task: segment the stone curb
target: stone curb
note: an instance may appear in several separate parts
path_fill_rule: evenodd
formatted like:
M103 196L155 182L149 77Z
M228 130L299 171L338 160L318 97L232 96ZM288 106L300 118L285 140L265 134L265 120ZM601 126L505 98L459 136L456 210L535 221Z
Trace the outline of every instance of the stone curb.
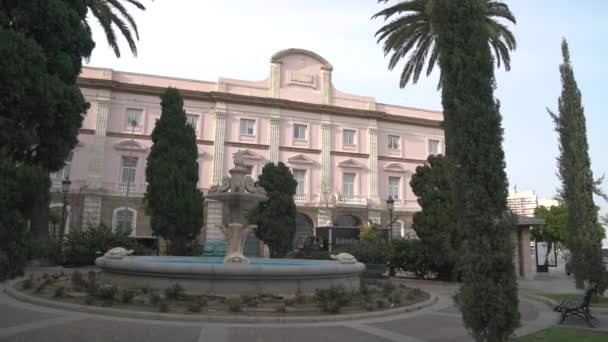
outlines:
M437 302L438 298L437 296L429 292L430 298L425 301L407 306L398 308L366 313L315 316L313 317L303 316L283 317L261 316L222 316L200 315L189 315L147 312L90 306L67 303L40 298L26 294L18 290L13 287L22 279L17 279L6 286L4 292L14 299L36 305L90 314L94 314L109 315L115 317L119 317L154 320L170 320L194 322L237 323L306 323L329 322L358 320L396 315L420 310L428 307Z

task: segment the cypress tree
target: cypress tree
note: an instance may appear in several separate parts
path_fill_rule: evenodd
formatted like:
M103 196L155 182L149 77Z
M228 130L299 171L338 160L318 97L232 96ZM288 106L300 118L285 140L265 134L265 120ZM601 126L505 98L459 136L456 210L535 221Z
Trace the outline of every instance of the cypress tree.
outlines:
M562 87L561 95L558 100L558 114L548 111L555 123L559 138L560 155L558 159L558 174L562 182L561 196L568 208L568 231L566 243L572 254L573 269L575 276L577 287L582 288L584 281L599 282L603 271L601 248L602 233L598 226L597 209L593 201L594 181L590 166L584 109L582 103L581 94L575 79L567 42L564 38L562 46L563 63L560 68Z
M258 181L259 183L267 192L268 200L260 203L248 213L248 220L258 225L258 227L255 232L257 237L268 245L271 258L277 258L284 257L292 248L295 235L296 225L295 219L296 215L296 206L293 197L296 191L297 183L288 167L284 163L280 162L276 165L273 163L267 163L264 167Z
M168 241L168 252L172 255L190 255L198 252L198 247L196 243L203 221L203 200L201 192L197 189L198 175L198 153L195 130L186 122L186 114L183 108L183 100L178 90L170 87L161 96L162 113L152 133L153 145L147 160L146 175L148 186L144 199L146 206L147 212L151 217L151 226L154 234Z
M446 152L452 162L451 175L455 209L457 221L465 236L461 266L464 283L458 295L459 303L465 325L476 341L506 341L519 324L517 286L513 262L513 247L510 238L511 225L505 220L507 209L507 183L502 145L503 133L498 101L494 97L495 82L493 61L489 44L489 32L484 29L485 21L483 6L481 0L436 0L433 4L433 26L437 31L437 47L441 52L439 63L441 70Z
M449 173L448 159L442 155L430 155L428 159L428 164L416 167L416 173L412 176L410 184L413 192L417 196L421 211L415 213L413 217L413 228L433 262L434 270L440 279L453 281L457 281L457 264L460 257L462 240L462 231L456 222L452 192Z

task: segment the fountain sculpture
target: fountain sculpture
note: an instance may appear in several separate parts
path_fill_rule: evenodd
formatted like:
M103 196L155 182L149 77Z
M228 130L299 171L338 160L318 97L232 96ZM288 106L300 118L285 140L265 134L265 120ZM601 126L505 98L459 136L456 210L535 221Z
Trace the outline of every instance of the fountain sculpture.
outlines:
M234 162L235 167L229 171L230 175L223 178L221 184L212 186L206 197L208 199L217 200L224 203L223 211L224 215L224 223L220 227L226 238L227 250L227 254L223 261L226 263L248 263L249 261L243 254L243 249L245 241L249 233L255 229L257 225L248 225L244 217L244 213L247 207L257 204L258 202L267 200L266 193L264 189L260 186L249 176L241 153L239 151L235 156Z

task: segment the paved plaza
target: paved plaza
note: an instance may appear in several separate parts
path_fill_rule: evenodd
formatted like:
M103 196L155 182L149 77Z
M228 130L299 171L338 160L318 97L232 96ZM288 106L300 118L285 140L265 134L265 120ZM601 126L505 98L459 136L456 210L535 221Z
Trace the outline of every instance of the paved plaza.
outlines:
M174 341L194 342L201 341L223 342L256 341L272 342L285 341L295 342L348 341L395 341L404 342L427 341L472 341L462 326L460 311L453 305L452 296L458 286L450 284L406 280L407 285L423 288L439 298L434 304L421 310L392 316L348 321L316 323L218 323L134 319L93 314L86 314L48 308L17 301L3 292L0 295L0 341L36 342L63 341L72 342L87 341L127 341L131 342ZM516 332L521 335L542 329L556 323L557 317L546 304L532 300L522 294L520 306L524 325Z

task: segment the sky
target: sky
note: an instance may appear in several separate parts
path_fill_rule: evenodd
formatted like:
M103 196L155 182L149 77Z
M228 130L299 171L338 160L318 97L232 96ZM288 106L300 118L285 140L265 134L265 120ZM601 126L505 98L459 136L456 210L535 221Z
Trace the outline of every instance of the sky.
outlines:
M387 5L373 0L312 0L300 1L256 0L141 0L148 7L145 12L129 7L139 27L138 57L131 56L125 41L121 40L122 58L116 58L107 44L100 28L92 21L97 45L88 64L117 70L214 81L220 77L250 80L262 80L268 76L270 55L287 48L301 48L314 51L333 64L333 85L342 92L375 97L378 102L430 109L441 110L441 98L437 89L438 69L432 75L402 89L398 85L401 64L393 71L387 70L387 60L373 35L383 24L382 19L370 20L371 16ZM608 66L605 62L608 50L605 38L608 34L608 0L507 0L508 4L517 19L517 25L511 27L518 42L517 50L512 53L512 71L498 70L496 96L501 102L507 170L510 186L517 185L518 191L534 190L540 198L552 198L560 185L556 174L557 136L546 108L557 110L557 99L561 90L559 66L562 60L560 47L562 36L568 39L576 78L583 97L592 169L595 177L608 173L608 138L608 120L603 103L608 75ZM600 214L608 214L608 203L596 196L595 201L601 208ZM608 193L608 179L601 187Z

